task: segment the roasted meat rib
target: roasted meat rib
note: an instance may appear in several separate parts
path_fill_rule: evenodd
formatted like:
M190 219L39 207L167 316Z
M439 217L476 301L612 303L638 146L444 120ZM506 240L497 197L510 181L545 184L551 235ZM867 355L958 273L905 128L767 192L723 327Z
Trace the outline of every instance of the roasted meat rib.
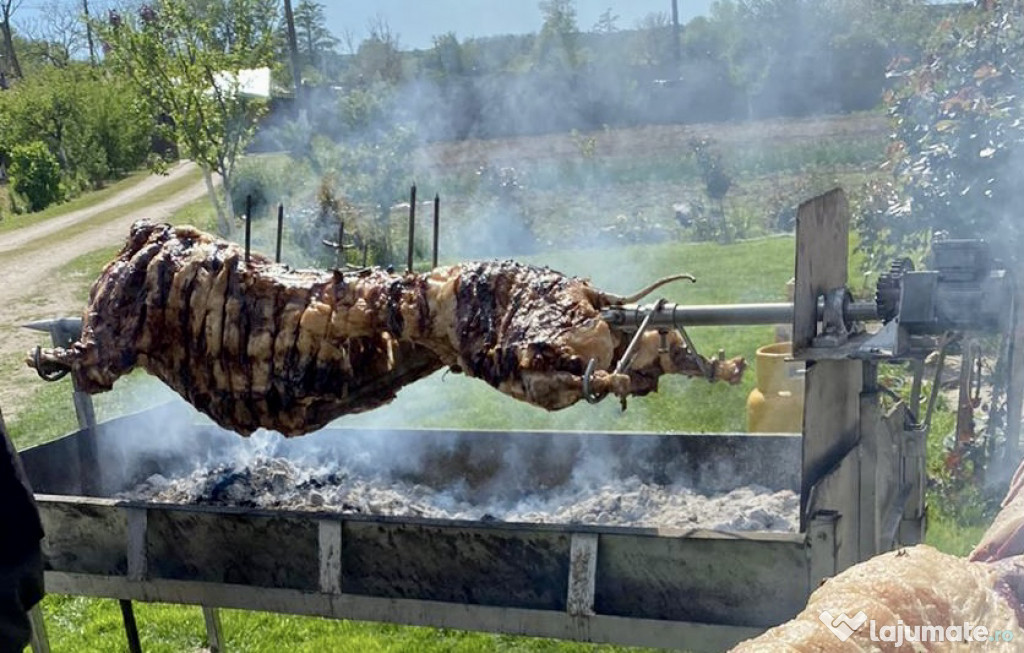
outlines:
M116 379L141 365L222 426L247 434L261 427L295 436L317 429L340 415L368 410L390 401L401 387L446 366L484 380L508 395L551 410L567 407L582 398L584 370L591 359L596 362L590 390L597 394L642 395L655 390L662 373L698 376L710 366L716 379L738 382L744 367L743 359L709 362L688 348L679 333L645 333L627 371L613 372L628 343L600 317L601 309L627 299L600 292L585 281L539 267L507 262L470 263L438 268L426 274L394 275L378 268L346 273L335 271L294 271L253 253L248 264L240 247L190 228L138 222L118 257L108 264L92 288L80 340L68 348L46 349L28 361L45 373L69 369L81 390L93 393L110 389Z

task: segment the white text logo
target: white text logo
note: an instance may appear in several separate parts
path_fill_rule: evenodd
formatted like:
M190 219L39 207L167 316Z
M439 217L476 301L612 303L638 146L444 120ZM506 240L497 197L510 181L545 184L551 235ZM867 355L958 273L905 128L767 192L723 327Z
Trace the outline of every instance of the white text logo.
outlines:
M854 617L850 618L844 613L840 613L839 617L833 617L827 610L819 614L819 618L839 640L844 642L867 621L867 615L862 611L858 612Z

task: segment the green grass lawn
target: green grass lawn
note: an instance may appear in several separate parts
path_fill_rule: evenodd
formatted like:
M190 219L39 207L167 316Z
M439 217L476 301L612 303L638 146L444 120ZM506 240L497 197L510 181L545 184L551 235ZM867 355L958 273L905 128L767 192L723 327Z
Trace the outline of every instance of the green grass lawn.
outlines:
M496 651L511 653L564 653L645 651L641 649L575 643L536 638L519 637L441 629L323 619L234 610L221 610L221 619L226 641L225 649L230 652L277 652L316 653L330 652L403 653L482 653ZM86 653L124 651L126 647L119 607L115 600L100 600L77 597L52 596L45 599L44 608L53 653ZM205 645L205 629L200 607L134 603L143 651L147 653L176 653L201 650Z

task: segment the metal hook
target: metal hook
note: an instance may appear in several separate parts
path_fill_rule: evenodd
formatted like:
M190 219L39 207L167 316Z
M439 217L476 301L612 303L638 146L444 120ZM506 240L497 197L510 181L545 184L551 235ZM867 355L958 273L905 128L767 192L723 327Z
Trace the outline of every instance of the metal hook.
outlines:
M678 326L677 330L690 352L694 357L700 371L706 377L713 380L715 372L715 360L709 366L698 352L688 334L682 326Z
M655 311L649 311L644 318L619 361L615 369L614 374L620 374L627 371L634 357L635 351L649 324Z
M41 360L41 347L37 345L33 352L33 363L39 377L48 382L55 382L65 377L68 373L70 369L64 369L49 373L44 372L40 366Z
M593 393L591 386L591 380L596 367L596 359L591 358L586 367L582 380L582 393L583 397L588 403L595 404L603 400L604 395L598 396Z

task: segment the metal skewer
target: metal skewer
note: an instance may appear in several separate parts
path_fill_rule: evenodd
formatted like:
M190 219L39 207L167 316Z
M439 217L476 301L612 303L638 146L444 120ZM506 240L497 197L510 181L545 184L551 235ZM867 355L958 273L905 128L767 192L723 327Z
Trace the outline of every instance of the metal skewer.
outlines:
M277 221L276 250L275 262L279 263L281 262L282 250L283 228L283 224L284 212L283 203L279 203Z
M439 194L435 194L433 210L433 238L432 261L432 268L436 268L438 264L439 227L439 211L440 203Z
M409 214L409 223L408 228L409 232L407 254L407 272L412 273L413 269L414 246L415 226L416 194L417 189L415 183L411 187L411 191Z

